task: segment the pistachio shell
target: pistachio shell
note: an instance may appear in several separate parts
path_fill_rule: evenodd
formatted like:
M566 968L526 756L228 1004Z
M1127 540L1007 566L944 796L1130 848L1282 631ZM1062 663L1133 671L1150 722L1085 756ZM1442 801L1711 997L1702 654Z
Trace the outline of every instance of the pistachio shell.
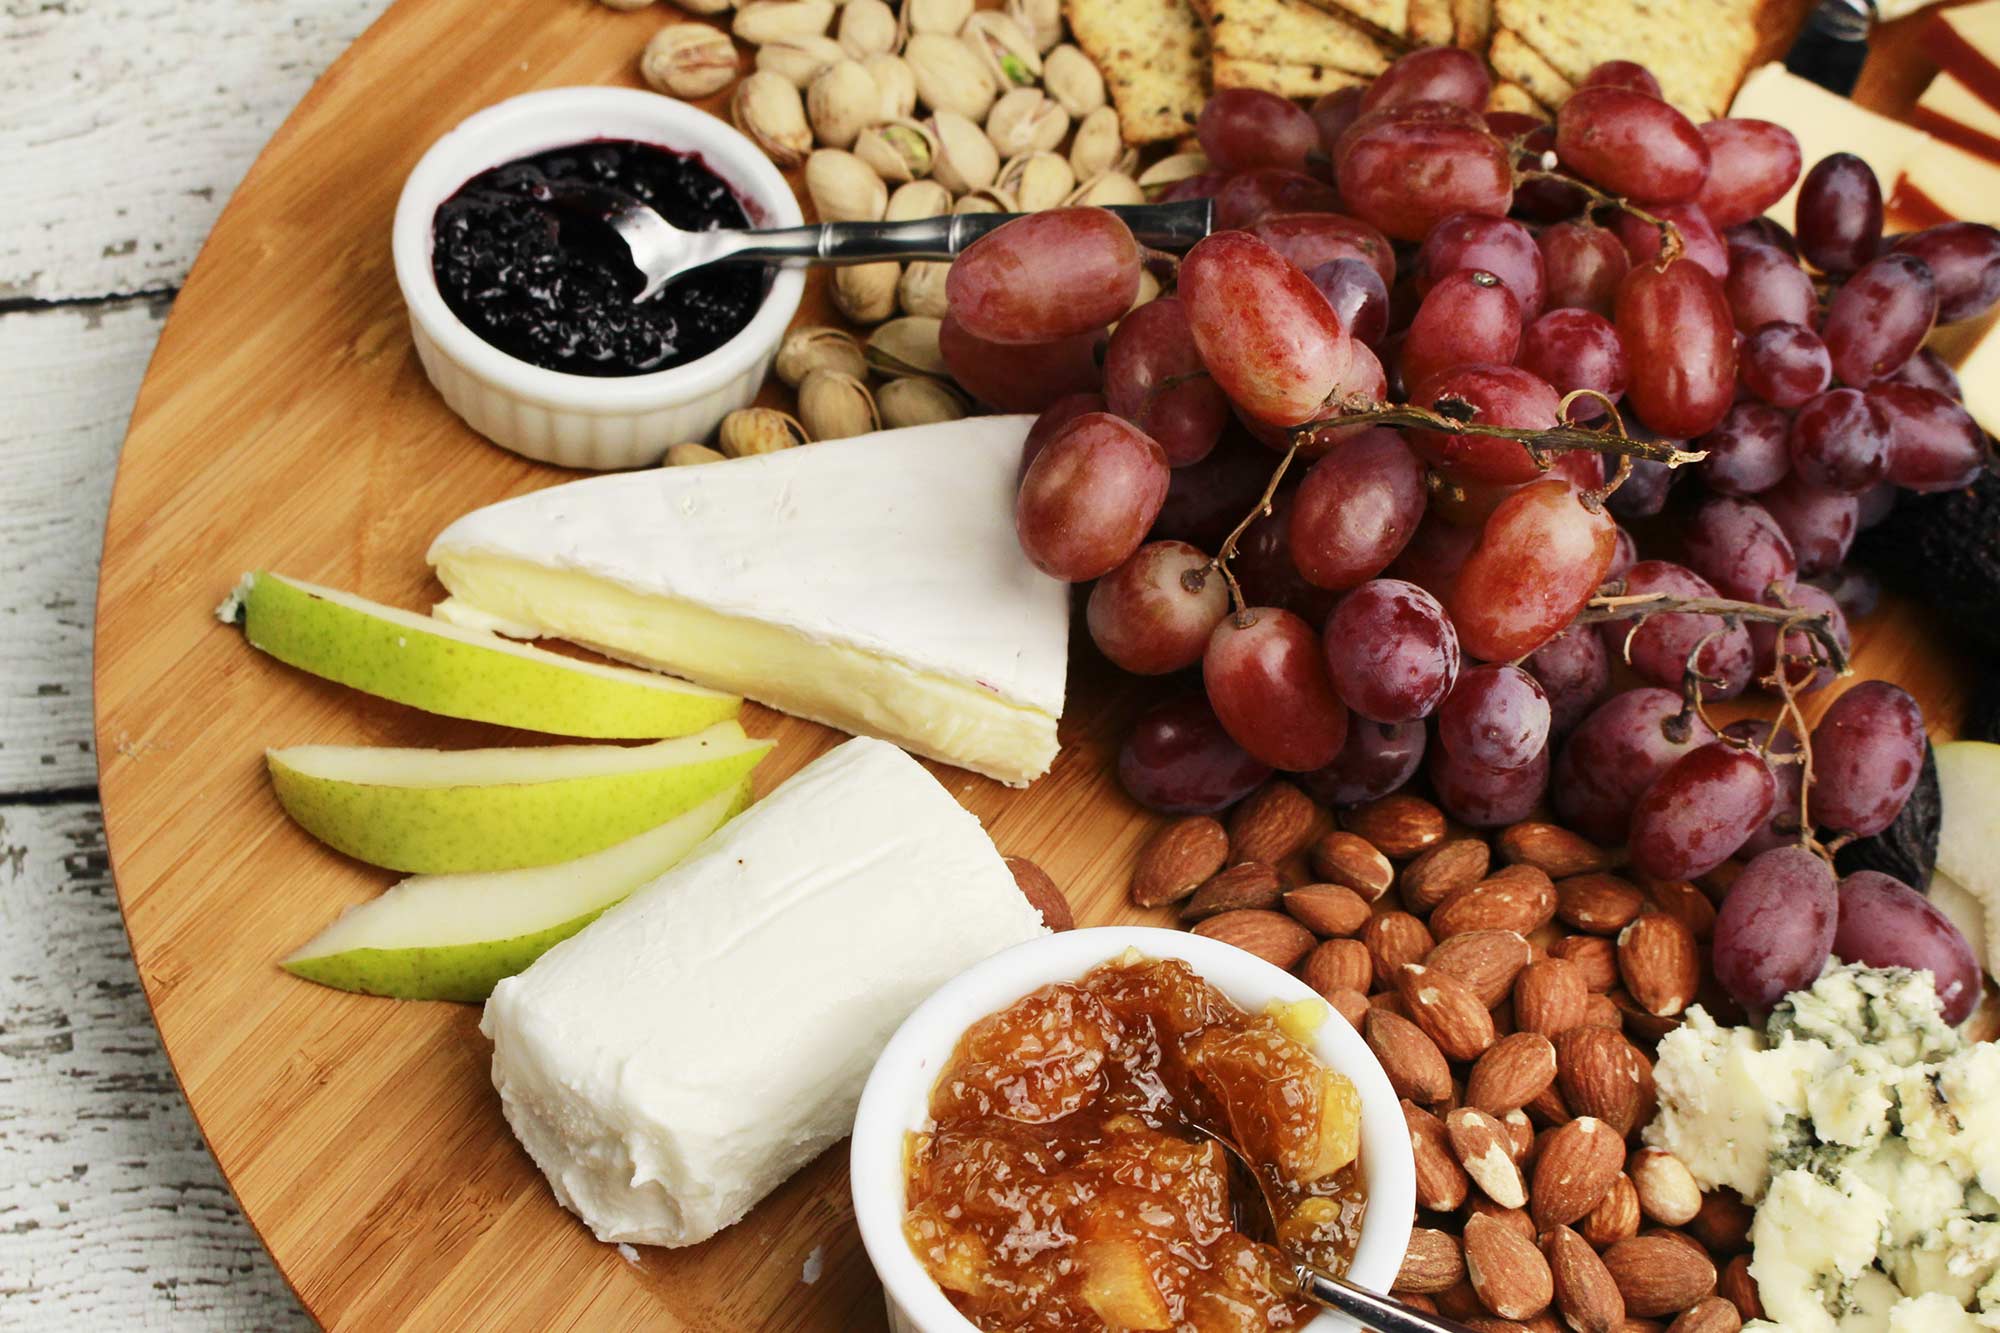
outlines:
M843 59L823 68L808 85L806 104L809 119L818 141L833 148L849 148L863 129L873 122L879 109L879 91L873 79L858 61Z
M958 32L975 8L975 0L904 0L902 19L908 34L949 34Z
M1031 87L1042 77L1043 67L1040 51L1025 31L1003 12L989 10L977 12L968 19L960 34L982 58L998 89Z
M874 330L866 343L865 354L870 367L892 376L919 375L940 376L949 374L939 350L940 317L906 316L887 321Z
M1069 116L1036 88L1016 88L1002 95L996 102L986 121L986 129L998 152L1008 158L1033 151L1054 149L1068 133Z
M1037 151L1017 157L1004 166L998 180L998 186L1013 197L1022 212L1035 212L1059 206L1076 187L1076 175L1066 158L1052 151Z
M1157 161L1137 176L1137 183L1151 195L1171 185L1209 170L1211 164L1205 154L1197 150L1175 154Z
M813 152L806 162L805 183L819 220L825 222L881 220L887 202L887 185L866 163L852 153L837 148L822 148Z
M734 6L734 0L676 0L676 6L685 12L703 16L714 16L729 12Z
M898 304L906 315L927 317L942 320L948 308L946 293L948 275L951 265L947 262L921 261L909 264L900 279L896 294Z
M801 326L790 331L781 343L774 367L780 379L795 389L811 371L819 369L833 370L856 376L865 375L868 364L861 345L850 332L830 326Z
M1159 297L1163 288L1160 280L1148 269L1142 267L1137 295L1127 314Z
M1061 0L1007 0L1003 10L1033 41L1038 52L1045 54L1062 41L1064 30Z
M1061 44L1050 50L1044 58L1042 81L1044 89L1072 118L1081 119L1108 102L1102 74L1094 62L1075 45Z
M620 11L632 11L650 6L654 0L599 0L603 6L610 9Z
M839 42L853 59L863 60L872 55L893 53L899 45L899 20L885 0L847 0L841 9L836 30Z
M928 174L935 159L936 145L929 130L918 121L902 120L865 129L856 141L854 152L886 181L903 185Z
M892 192L883 217L888 221L906 221L949 214L952 210L952 197L949 190L934 180L919 180L900 185Z
M738 85L731 102L731 116L737 127L752 138L779 167L789 167L798 165L812 149L812 134L798 89L783 76L760 70L744 78Z
M1107 105L1090 113L1080 123L1071 144L1069 161L1078 179L1091 179L1113 168L1124 150L1122 136L1116 112Z
M835 268L830 286L832 303L842 315L857 324L872 325L889 318L895 310L897 284L901 275L901 266L893 260Z
M881 54L869 57L863 64L877 85L880 98L878 119L886 121L907 118L913 114L916 104L916 89L914 77L907 63L900 55Z
M919 103L935 111L950 111L974 120L982 119L990 109L998 91L984 63L971 46L954 35L920 32L909 39L902 56L912 71Z
M975 123L964 115L941 109L935 112L928 124L938 147L932 175L955 194L961 194L990 185L996 177L1000 163L998 152L987 134Z
M894 429L959 419L967 415L969 408L964 399L951 388L937 380L924 377L908 377L890 380L877 391L877 403L883 428Z
M766 44L758 48L755 58L757 71L777 74L802 91L819 71L844 58L844 51L834 39L821 36L802 36Z
M828 0L754 0L736 11L731 30L737 38L754 46L794 37L824 35L833 17L835 6Z
M988 187L967 194L955 201L953 209L954 214L997 213L1017 211L1004 202Z
M709 446L698 443L680 443L669 447L663 460L665 466L686 466L725 461L727 456Z
M840 439L869 433L880 428L880 419L873 396L861 379L841 372L821 369L809 373L798 388L799 417L814 440Z
M646 83L657 91L685 99L698 99L716 93L735 79L739 69L736 49L728 35L706 24L674 23L661 28L648 42L640 57L640 72Z
M775 409L752 407L734 411L723 417L718 434L718 442L721 453L733 458L774 452L807 442L809 436L796 418Z
M1145 203L1145 196L1135 180L1123 171L1113 170L1105 173L1085 183L1065 202L1072 206L1103 206Z

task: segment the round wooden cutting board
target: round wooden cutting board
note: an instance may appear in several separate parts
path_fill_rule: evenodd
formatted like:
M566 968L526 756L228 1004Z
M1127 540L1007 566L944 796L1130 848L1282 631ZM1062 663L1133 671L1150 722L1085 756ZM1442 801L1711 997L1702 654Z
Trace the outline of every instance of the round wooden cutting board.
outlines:
M535 87L632 81L637 51L667 12L616 13L584 0L401 0L319 83L272 142L229 205L174 308L132 419L106 532L96 647L97 731L107 835L133 951L164 1042L206 1138L246 1211L311 1314L334 1328L879 1329L881 1299L851 1223L843 1146L826 1154L727 1232L702 1247L619 1254L559 1207L498 1113L476 1006L400 1002L341 994L284 975L275 961L397 877L341 858L292 826L269 793L263 748L312 742L452 746L518 743L519 735L427 716L308 677L255 653L212 612L244 570L265 567L419 610L440 596L422 557L433 534L465 510L566 477L493 448L460 424L430 390L413 354L389 259L390 218L403 177L434 138L480 106ZM1110 771L1116 741L1146 692L1120 688L1080 639L1060 763L1025 793L933 765L1003 849L1044 864L1090 924L1147 919L1123 900L1126 868L1153 820L1119 793ZM1861 668L1912 687L1943 725L1959 715L1961 683L1912 612L1890 609L1859 630ZM780 742L757 776L764 792L838 739L829 730L749 707L747 727ZM824 318L816 285L801 318Z

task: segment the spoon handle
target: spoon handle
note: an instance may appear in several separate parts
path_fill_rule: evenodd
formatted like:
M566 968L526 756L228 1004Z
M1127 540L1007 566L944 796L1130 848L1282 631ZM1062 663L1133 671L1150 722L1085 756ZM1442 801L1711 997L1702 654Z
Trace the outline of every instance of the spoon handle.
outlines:
M1452 1319L1419 1311L1392 1298L1379 1295L1339 1277L1314 1267L1298 1265L1298 1289L1301 1295L1317 1304L1344 1314L1381 1333L1475 1333L1469 1326Z
M780 264L845 265L884 261L948 261L991 230L1022 215L993 213L952 214L900 222L841 222L736 234L744 241L704 260L758 260ZM1143 247L1180 253L1210 233L1212 222L1212 200L1200 199L1164 204L1114 206L1108 210L1126 221Z

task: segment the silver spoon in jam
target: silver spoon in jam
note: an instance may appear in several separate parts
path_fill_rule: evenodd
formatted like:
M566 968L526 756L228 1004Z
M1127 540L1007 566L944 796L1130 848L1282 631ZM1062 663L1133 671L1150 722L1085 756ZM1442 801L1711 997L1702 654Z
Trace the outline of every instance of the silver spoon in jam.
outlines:
M1260 1170L1234 1142L1204 1126L1191 1123L1195 1132L1221 1146L1228 1161L1230 1199L1236 1228L1250 1239L1273 1248L1293 1270L1294 1284L1288 1293L1335 1311L1381 1333L1476 1333L1470 1326L1445 1317L1420 1311L1391 1297L1377 1294L1340 1276L1297 1259L1280 1243L1277 1205Z
M643 281L634 302L647 301L672 281L695 269L720 262L756 262L771 265L847 265L883 261L947 261L994 228L1022 215L999 213L952 214L900 222L835 222L766 230L685 230L672 225L657 210L620 190L584 183L554 182L536 186L530 196L558 212L603 224L623 244ZM1202 199L1165 204L1111 206L1108 210L1124 219L1142 246L1179 253L1208 235L1212 227L1212 200Z

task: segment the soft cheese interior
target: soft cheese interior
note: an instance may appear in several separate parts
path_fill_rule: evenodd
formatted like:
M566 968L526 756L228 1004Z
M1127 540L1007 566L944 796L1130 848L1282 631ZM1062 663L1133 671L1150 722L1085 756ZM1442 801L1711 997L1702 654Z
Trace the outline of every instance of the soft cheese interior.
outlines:
M457 520L435 540L428 556L452 596L439 615L569 640L848 731L895 741L904 748L1019 785L1047 771L1057 750L1056 730L1064 699L1069 599L1067 587L1033 568L1019 549L1012 516L1020 455L1030 417L973 417L712 464L590 478L493 505Z
M821 757L704 843L687 860L493 990L481 1026L494 1043L492 1073L507 1119L561 1201L603 1240L662 1245L696 1244L734 1222L799 1167L848 1132L866 1074L895 1028L931 990L972 963L1045 931L980 825L914 759L879 741L855 739Z

